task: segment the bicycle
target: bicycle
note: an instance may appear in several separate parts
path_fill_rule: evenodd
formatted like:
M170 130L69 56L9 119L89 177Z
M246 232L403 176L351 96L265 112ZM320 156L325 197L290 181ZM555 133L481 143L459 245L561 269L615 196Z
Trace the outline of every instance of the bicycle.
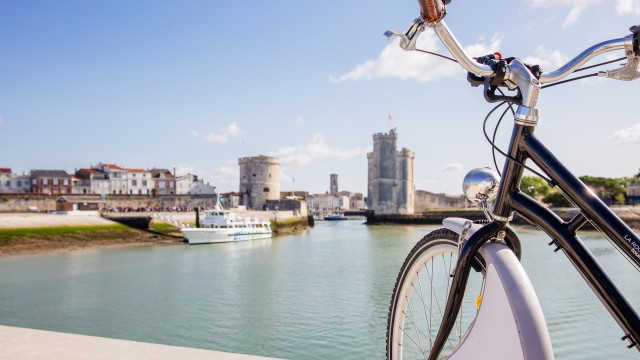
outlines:
M406 258L395 284L390 306L387 330L387 359L405 358L438 359L553 359L553 352L549 334L538 298L520 262L521 246L517 234L510 225L515 213L544 231L568 258L620 326L626 346L640 350L640 318L575 234L586 223L591 221L636 268L640 269L640 238L554 156L533 133L538 121L537 101L541 88L585 77L561 81L591 59L609 51L624 50L627 63L618 68L589 75L628 81L640 79L640 26L631 27L632 34L593 45L560 68L548 74L543 74L539 66L528 65L516 58L503 59L498 53L473 59L465 52L443 20L450 0L419 0L421 14L404 33L386 31L385 37L400 36L400 47L408 51L414 50L418 36L428 28L432 28L456 61L468 72L467 80L474 86L482 86L486 101L499 103L487 117L500 106L507 104L514 116L514 125L508 150L502 153L485 131L485 136L495 150L505 156L502 175L487 168L472 170L465 178L463 186L465 196L480 205L488 220L477 223L464 219L450 218L443 221L444 228L430 233L417 243ZM531 171L558 188L579 211L571 221L564 221L542 204L520 191L519 186L525 169ZM544 174L539 173L525 164L530 159ZM505 94L501 88L505 88L516 94ZM611 61L589 67L601 66Z

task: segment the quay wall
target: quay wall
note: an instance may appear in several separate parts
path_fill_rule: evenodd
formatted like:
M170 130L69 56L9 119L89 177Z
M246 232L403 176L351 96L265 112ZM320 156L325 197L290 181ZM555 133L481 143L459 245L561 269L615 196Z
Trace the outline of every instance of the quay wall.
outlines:
M466 218L472 220L482 220L487 219L481 210L475 209L460 209L458 210L428 211L420 214L407 215L397 214L376 214L375 211L367 210L365 213L366 219L366 224L370 225L381 224L413 224L436 225L441 224L444 218L453 217ZM640 207L630 207L615 207L611 209L630 227L634 229L640 229ZM577 210L573 209L555 209L554 211L559 217L565 221L569 221L577 214ZM512 223L518 225L531 225L523 218L515 214ZM581 229L595 229L589 221Z
M108 195L103 207L107 209L139 209L164 208L162 209L180 208L184 209L198 207L210 208L214 206L215 200L212 195L195 195L158 195L154 197L145 195ZM39 194L0 194L0 212L25 212L30 211L47 212L56 210L56 201L59 197L72 198L75 196L87 196L82 194L57 194L53 195Z

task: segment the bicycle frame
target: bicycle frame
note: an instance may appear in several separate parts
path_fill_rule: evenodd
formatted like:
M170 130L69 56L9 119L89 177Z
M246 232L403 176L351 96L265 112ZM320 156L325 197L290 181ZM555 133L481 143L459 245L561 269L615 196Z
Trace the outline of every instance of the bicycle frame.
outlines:
M598 73L598 76L629 81L640 78L640 48L640 31L637 26L631 28L632 35L599 43L586 50L561 68L549 74L535 77L521 61L516 58L499 71L497 64L479 63L469 56L453 35L443 20L446 13L443 0L419 0L421 14L406 33L387 31L384 36L398 35L401 39L400 46L406 50L413 50L418 36L427 26L434 29L440 39L458 63L471 74L484 79L486 99L491 102L503 100L520 105L515 113L515 123L500 185L491 217L493 221L476 231L462 246L440 328L431 348L429 359L433 360L438 357L454 325L464 293L472 262L478 250L489 240L519 242L508 225L515 211L528 221L538 226L551 237L558 248L563 250L571 262L618 323L624 333L622 340L630 340L629 348L635 347L640 351L640 318L577 236L576 231L588 221L605 234L621 252L640 269L640 238L623 222L575 176L571 174L533 134L538 118L537 102L542 83L553 83L569 75L592 58L609 51L624 49L628 62L620 68ZM580 212L572 220L565 222L543 205L521 192L519 188L527 160L532 160L560 189ZM516 97L497 97L489 85L499 77L497 84L504 84L511 90L519 90Z
M640 351L640 317L620 292L576 234L577 230L588 221L605 234L636 266L640 266L640 255L638 249L640 240L635 233L577 178L568 171L562 164L533 134L534 126L515 123L508 154L516 161L507 158L493 212L494 221L473 235L462 248L453 281L452 290L447 300L441 328L437 336L429 359L436 359L441 351L447 336L453 327L458 312L475 252L487 241L502 238L514 211L531 223L538 226L553 239L558 248L563 250L571 262L620 326L625 334L622 339L630 341L629 349L634 346ZM565 222L549 209L519 190L519 186L524 170L523 165L527 159L531 160L550 177L567 197L580 211L572 220Z

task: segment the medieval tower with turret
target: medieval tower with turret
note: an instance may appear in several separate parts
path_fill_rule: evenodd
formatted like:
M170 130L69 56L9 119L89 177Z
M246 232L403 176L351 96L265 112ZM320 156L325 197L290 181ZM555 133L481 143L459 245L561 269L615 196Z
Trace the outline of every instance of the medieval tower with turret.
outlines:
M415 190L413 178L413 162L415 155L413 151L405 148L397 152L397 134L394 128L387 134L378 133L373 135L374 146L372 152L367 154L368 162L368 194L367 203L368 209L373 210L378 214L414 214L414 204Z
M239 189L243 196L243 202L249 209L262 210L265 205L267 200L280 200L280 163L278 158L259 155L259 156L239 158L240 174L240 185Z

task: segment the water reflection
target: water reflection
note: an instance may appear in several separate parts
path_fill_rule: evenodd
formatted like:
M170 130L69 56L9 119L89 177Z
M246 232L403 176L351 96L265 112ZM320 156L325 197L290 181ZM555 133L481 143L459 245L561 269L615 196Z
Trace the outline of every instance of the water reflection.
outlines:
M200 348L294 359L383 359L387 310L397 273L409 250L434 226L365 226L357 221L319 222L314 229L305 233L248 242L192 246L184 245L93 250L62 254L10 257L0 258L0 323L10 325ZM629 358L631 353L619 341L620 331L562 253L554 253L545 233L519 228L523 247L523 262L539 295L552 336L555 352L559 359ZM597 233L583 235L583 239L636 308L640 307L640 289L636 285L637 273Z

